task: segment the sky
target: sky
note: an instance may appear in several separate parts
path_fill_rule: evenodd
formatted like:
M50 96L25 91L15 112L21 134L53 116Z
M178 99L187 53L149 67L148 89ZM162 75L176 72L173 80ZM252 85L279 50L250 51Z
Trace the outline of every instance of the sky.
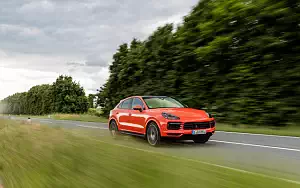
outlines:
M112 57L119 45L130 42L134 37L142 40L146 39L157 27L169 23L179 24L182 20L184 16L190 12L193 6L197 5L198 0L0 0L0 100L14 93L27 91L33 86L43 84L52 84L59 75L69 75L83 86L87 94L96 93L96 89L103 85L109 76L108 67L112 61Z

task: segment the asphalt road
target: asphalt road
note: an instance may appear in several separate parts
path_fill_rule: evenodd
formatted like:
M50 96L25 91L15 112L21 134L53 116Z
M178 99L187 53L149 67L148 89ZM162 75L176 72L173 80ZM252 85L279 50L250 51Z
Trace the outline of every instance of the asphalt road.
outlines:
M269 174L279 177L295 180L300 182L300 138L295 137L262 135L252 134L234 133L217 131L206 144L202 145L185 142L161 147L157 150L161 152L168 152L174 155L184 157L188 156L190 158L202 160L204 158L208 161L218 164L229 166L234 168L241 169ZM75 127L94 129L106 131L107 129L107 124L103 123L73 121L46 119L32 119L33 122L38 122L52 126L61 126L67 128L77 128ZM25 119L27 118L11 117L13 119Z

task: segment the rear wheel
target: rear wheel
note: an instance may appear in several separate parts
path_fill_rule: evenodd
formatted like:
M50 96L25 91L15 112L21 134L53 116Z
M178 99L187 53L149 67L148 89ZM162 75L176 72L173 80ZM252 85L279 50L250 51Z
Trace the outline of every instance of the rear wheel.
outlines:
M160 140L161 138L159 130L156 124L155 123L151 123L148 128L147 131L146 136L148 143L152 146L158 146L160 144Z
M110 133L111 135L115 140L118 136L119 132L118 131L118 127L115 121L111 121L109 127Z
M209 140L210 136L206 135L204 136L200 136L192 141L196 142L194 143L200 143L204 144L205 143Z

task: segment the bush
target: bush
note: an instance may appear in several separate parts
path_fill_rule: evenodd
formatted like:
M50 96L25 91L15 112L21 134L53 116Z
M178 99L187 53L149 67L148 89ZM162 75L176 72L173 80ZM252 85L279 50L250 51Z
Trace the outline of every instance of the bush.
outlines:
M101 110L99 110L95 108L89 108L88 110L88 114L91 115L98 116L99 117L103 115L103 111Z

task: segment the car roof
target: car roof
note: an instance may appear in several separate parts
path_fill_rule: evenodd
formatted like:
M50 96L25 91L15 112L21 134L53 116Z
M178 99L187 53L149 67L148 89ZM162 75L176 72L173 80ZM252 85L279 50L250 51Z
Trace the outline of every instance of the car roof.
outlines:
M159 97L157 98L164 97L169 97L167 96L154 96L148 95L146 96L131 96L124 98L121 100L119 101L121 102L127 99L134 98L135 97L146 98L150 97L148 98L153 97Z
M155 97L159 98L164 97L169 97L167 96L141 96L142 98L146 97L144 98L151 97Z
M151 97L168 97L166 96L157 96L147 95L145 96L130 96L133 97L139 97L143 98L146 97L144 98ZM129 96L128 98L130 98Z

